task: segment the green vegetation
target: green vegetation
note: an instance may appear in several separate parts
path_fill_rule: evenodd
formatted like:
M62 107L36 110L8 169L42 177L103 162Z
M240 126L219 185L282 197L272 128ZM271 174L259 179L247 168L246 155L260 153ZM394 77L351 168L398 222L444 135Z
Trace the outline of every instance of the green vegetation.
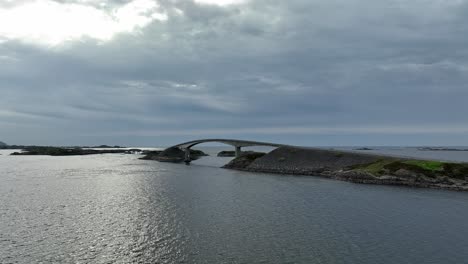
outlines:
M390 160L382 159L375 162L369 164L359 165L353 166L352 169L369 173L375 175L379 175L383 174L385 166L393 162L393 160Z
M408 160L386 159L381 159L377 161L369 164L357 165L350 168L353 170L365 172L378 176L386 174L391 175L395 175L396 172L400 170L405 170L411 173L421 174L430 178L443 177L445 176L451 178L463 180L468 176L468 164L460 163L452 163L436 161L418 160Z
M436 161L432 161L414 160L410 160L408 161L404 161L403 163L417 166L426 170L433 171L443 171L444 163L442 162Z

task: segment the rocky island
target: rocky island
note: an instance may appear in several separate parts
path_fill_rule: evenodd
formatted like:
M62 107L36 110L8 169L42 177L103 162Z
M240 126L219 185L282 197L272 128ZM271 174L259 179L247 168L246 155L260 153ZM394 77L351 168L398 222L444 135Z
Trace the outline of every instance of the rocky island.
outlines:
M139 159L146 160L154 160L162 162L164 162L181 163L185 161L185 151L182 150L178 148L173 147L162 151L148 151L143 153L145 156ZM190 149L190 159L192 160L196 160L203 156L207 156L209 155L203 152L204 151L198 150Z
M370 184L379 184L434 188L464 191L468 191L468 164L401 158L369 154L311 148L289 147L280 147L265 155L257 154L247 154L233 160L223 168L255 172L261 172L283 174L319 176L329 178L357 183Z

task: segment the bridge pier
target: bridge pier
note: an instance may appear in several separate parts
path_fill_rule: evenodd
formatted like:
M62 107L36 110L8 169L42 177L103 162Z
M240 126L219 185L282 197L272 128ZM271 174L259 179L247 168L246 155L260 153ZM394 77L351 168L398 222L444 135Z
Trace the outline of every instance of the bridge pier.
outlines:
M186 148L185 151L185 156L184 161L186 165L189 165L191 161L190 154L190 148Z
M240 146L236 146L235 149L235 154L236 158L240 157L242 153L241 151L241 147Z

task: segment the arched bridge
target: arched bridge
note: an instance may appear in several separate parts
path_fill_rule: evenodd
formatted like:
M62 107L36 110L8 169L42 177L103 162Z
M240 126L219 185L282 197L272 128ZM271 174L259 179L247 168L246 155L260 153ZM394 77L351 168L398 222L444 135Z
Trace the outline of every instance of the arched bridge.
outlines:
M196 140L183 143L170 147L173 148L185 149L185 160L190 162L190 148L196 145L204 143L208 143L213 142L226 144L235 147L235 153L238 158L241 154L241 148L244 147L260 146L277 147L287 146L286 145L280 144L263 142L253 141L240 140L230 139L202 139L200 140Z

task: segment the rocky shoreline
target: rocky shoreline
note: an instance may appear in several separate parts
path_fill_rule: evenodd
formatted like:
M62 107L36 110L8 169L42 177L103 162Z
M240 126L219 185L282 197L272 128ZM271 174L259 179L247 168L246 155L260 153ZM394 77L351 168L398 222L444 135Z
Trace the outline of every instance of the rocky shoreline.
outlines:
M450 163L434 161L415 160L375 155L307 148L282 147L262 156L254 156L245 155L230 162L223 168L252 172L323 177L338 180L363 184L397 185L410 187L443 189L461 191L468 191L468 164L462 163Z
M227 164L223 168L242 171L291 175L316 176L355 183L366 184L394 185L423 188L431 188L462 191L468 191L468 163L456 163L428 160L401 158L373 154L312 148L292 147L280 147L268 153L264 153L247 151ZM152 160L177 163L188 162L185 158L185 151L178 148L171 148L161 151L142 151L138 149L91 149L75 147L51 147L27 146L20 152L16 152L9 155L34 155L67 156L105 154L143 154L142 160ZM195 160L208 155L202 151L190 149L190 160ZM218 156L232 156L232 150L218 153Z
M86 155L107 154L134 154L142 151L139 149L121 149L123 148L117 149L91 149L75 147L54 147L32 146L27 147L23 147L21 152L15 152L9 155L18 156L37 155L60 156L73 156Z

